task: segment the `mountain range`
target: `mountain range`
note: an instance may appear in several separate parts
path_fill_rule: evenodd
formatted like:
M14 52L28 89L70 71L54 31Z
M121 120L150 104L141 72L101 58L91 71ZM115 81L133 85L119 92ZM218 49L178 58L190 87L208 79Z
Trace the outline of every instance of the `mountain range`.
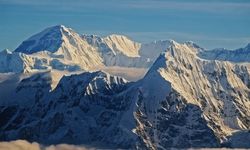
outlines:
M24 41L14 51L4 50L0 53L0 96L4 98L0 102L0 141L6 141L20 139L39 142L46 145L63 143L74 144L81 144L103 149L158 149L181 148L250 148L250 43L246 47L234 50L218 49L208 50L192 42L179 43L172 40L164 40L147 43L141 43L135 42L123 35L112 35L105 37L93 35L80 35L73 30L62 25L50 27ZM126 80L122 73L113 74L102 69L111 67L129 68L133 75L133 70L145 68L146 72L143 77L135 81Z

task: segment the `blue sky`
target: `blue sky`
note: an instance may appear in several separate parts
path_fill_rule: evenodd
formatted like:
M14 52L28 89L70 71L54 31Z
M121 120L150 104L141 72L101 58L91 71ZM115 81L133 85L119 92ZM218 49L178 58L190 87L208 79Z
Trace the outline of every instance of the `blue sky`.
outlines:
M79 33L94 34L103 36L114 33L119 34L124 34L137 41L142 42L147 42L162 39L173 39L179 42L188 41L193 41L206 48L210 49L218 47L223 47L233 49L244 46L250 42L250 0L211 0L207 1L195 0L52 0L0 0L0 50L7 48L13 50L24 40L47 27L60 24L70 27Z

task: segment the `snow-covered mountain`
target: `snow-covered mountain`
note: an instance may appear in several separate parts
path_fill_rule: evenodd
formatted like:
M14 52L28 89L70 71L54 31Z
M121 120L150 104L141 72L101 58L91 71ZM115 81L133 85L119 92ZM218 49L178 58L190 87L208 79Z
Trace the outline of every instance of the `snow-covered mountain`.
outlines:
M80 65L63 59L49 52L45 51L35 53L31 55L29 54L22 53L16 52L12 52L8 50L4 50L0 52L0 73L6 73L10 72L19 73L29 73L37 71L54 70L59 70L64 71L62 70L69 71L74 71L81 70L81 68L83 68L87 69L88 68L84 67L86 65Z
M115 34L108 36L104 38L104 41L108 46L114 53L116 55L117 53L121 53L126 56L131 57L141 57L139 56L139 52L141 45L142 44L132 41L125 36L119 35L113 35Z
M150 67L160 52L166 50L168 46L168 41L159 41L146 44L142 44L131 40L125 36L121 35L111 35L103 38L98 36L90 35L80 35L73 30L62 25L50 27L34 35L26 40L12 52L5 50L0 53L0 72L31 72L39 70L65 70L69 71L82 70L91 70L105 66L137 67L144 68ZM149 54L151 50L154 54Z
M206 59L215 60L213 59L226 61L241 62L250 62L250 42L246 47L237 49L235 50L228 50L223 48L210 50L203 51L199 54L202 58Z
M39 70L64 70L68 71L85 70L94 70L101 67L106 66L134 67L141 68L147 68L151 66L161 52L165 51L169 46L172 40L164 40L147 43L140 43L132 41L128 37L121 35L112 35L105 37L101 37L94 35L80 35L73 30L62 25L50 27L34 35L26 40L12 52L8 50L5 50L0 53L0 72L33 72ZM206 50L202 49L199 53L199 56L205 59L211 59L226 60L238 62L244 61L249 62L249 46L234 51L222 50ZM191 42L187 42L186 44L193 45L198 46Z
M226 141L237 132L244 132L250 130L250 72L250 64L235 64L228 62L213 60L205 60L198 57L200 49L189 44L180 44L173 42L170 47L165 53L161 54L142 81L140 88L140 95L137 101L136 119L139 125L136 129L138 134L142 139L143 143L150 149L172 147L182 148L187 147L219 147L223 145L231 146ZM240 139L246 141L250 139L249 138ZM241 145L234 144L237 147Z
M26 40L15 50L15 52L19 52L27 54L33 54L32 56L36 53L43 52L47 51L48 53L47 57L56 61L61 62L68 64L74 64L78 66L83 69L89 69L93 67L93 66L97 66L102 65L102 59L97 51L85 41L83 40L82 39L80 35L71 29L64 26L62 25L58 25L60 26L55 26L48 28ZM37 54L38 56L41 54Z
M161 52L165 51L169 46L172 40L163 40L146 43L141 43L135 42L123 35L110 35L106 37L102 37L94 35L80 35L73 30L62 25L59 25L50 27L34 35L23 42L13 52L6 50L0 52L0 73L11 72L33 72L39 70L62 70L70 71L85 70L85 71L92 70L106 66L135 67L138 68L149 68L153 63ZM223 49L206 50L191 42L187 42L185 43L200 48L199 55L201 58L213 60L215 59L220 60L225 60L237 62L249 62L250 55L249 46L231 51Z
M38 73L21 80L14 91L21 96L17 104L25 100L21 95L26 95L30 90L29 100L23 105L10 104L1 106L0 113L0 140L25 139L31 141L37 141L43 144L67 143L74 144L83 144L98 148L149 149L188 148L193 147L200 148L223 147L249 147L250 113L250 64L215 60L207 60L199 55L205 50L192 42L180 44L174 41L161 42L158 46L150 46L160 48L170 45L156 60L143 79L136 82L128 82L124 79L101 71L93 72L88 72L62 77L52 89L53 75L49 72ZM85 36L89 44L95 47L103 47L97 51L106 50L113 53L105 44L102 39L96 36ZM145 50L145 56L149 53Z
M0 140L9 140L19 138L35 141L45 144L63 143L80 144L85 143L89 145L113 148L130 148L134 146L137 136L128 129L127 130L129 124L133 124L134 122L128 122L128 119L132 120L131 115L129 119L123 116L131 105L132 97L129 93L123 93L130 87L126 80L122 78L110 75L106 73L98 71L99 72L88 73L88 72L76 75L64 76L53 91L41 92L39 87L48 87L45 83L38 86L36 94L35 103L24 106L16 105L1 107L0 111L1 121ZM24 85L25 81L41 78L42 76L36 75L22 81L21 85ZM26 89L21 88L17 88L23 90L35 89L31 87ZM45 90L47 88L41 88Z
M0 52L0 71L1 73L8 72L26 72L26 69L24 65L24 60L28 58L25 54L18 53L14 53L14 54L10 51L7 49L6 49Z
M250 137L250 45L236 50L230 50L221 49L207 50L192 42L178 43L172 40L164 40L147 43L141 43L135 42L123 35L112 35L105 37L93 35L81 35L69 28L61 25L48 28L24 41L15 51L4 50L0 52L0 141L20 139L39 142L43 144L55 144L59 143L82 144L97 148L150 149L189 148L233 147L250 148L249 141ZM150 68L145 76L138 81L130 82L122 78L99 70L100 68L111 71L116 70L115 74L122 75L117 68L126 72L140 68ZM135 74L135 71L124 75ZM130 69L121 67L135 67Z

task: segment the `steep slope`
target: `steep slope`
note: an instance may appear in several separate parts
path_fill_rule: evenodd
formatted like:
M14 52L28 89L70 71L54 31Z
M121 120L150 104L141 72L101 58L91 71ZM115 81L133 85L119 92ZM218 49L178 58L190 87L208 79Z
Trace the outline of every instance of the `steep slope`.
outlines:
M82 35L82 38L85 40L91 45L97 49L102 56L105 65L108 66L117 66L130 67L145 68L149 68L153 63L160 53L168 48L170 40L162 41L157 41L143 44L141 43L134 42L127 37L122 35L111 35L103 38L95 35Z
M132 67L142 67L138 65L140 58L138 55L138 50L140 46L140 44L132 41L126 37L125 36L117 35L112 35L105 38L93 35L82 35L82 38L88 42L88 43L94 47L95 47L102 57L105 65L108 66L113 66Z
M66 70L70 71L83 70L91 70L105 66L135 67L138 68L146 68L150 67L160 52L166 49L169 45L169 41L159 41L146 44L137 43L122 35L111 35L103 38L98 36L90 35L80 35L71 29L59 24L58 26L49 27L41 32L34 35L26 40L19 46L18 46L14 52L6 51L2 51L0 54L0 72L32 72L38 70Z
M0 53L0 72L30 72L38 70L52 70L50 69L61 70L75 71L78 70L89 70L92 68L99 66L103 66L103 60L98 52L90 45L71 29L61 25L48 28L41 32L24 41L14 52L7 51L5 50Z
M148 148L153 149L171 147L183 148L190 147L218 147L221 143L226 142L231 135L237 131L250 130L250 100L250 89L249 85L250 81L250 68L249 64L234 64L227 62L211 61L200 59L196 54L201 50L193 45L187 43L183 44L172 42L171 46L165 53L161 54L142 81L140 88L140 95L137 101L137 108L135 117L139 125L135 131L142 139L142 145L147 145Z
M149 68L153 63L161 52L166 50L169 46L172 40L164 40L147 43L141 43L135 42L123 35L111 35L103 38L95 35L80 35L71 29L61 25L50 27L24 41L14 52L6 51L2 51L0 54L0 72L30 72L38 70L66 70L70 71L83 70L91 70L105 66L135 67L138 68ZM216 49L214 50L205 50L199 47L200 50L198 55L202 58L212 60L225 60L237 62L249 62L249 44L247 47L238 49L234 51ZM189 45L198 46L191 42L188 42Z
M165 50L170 46L171 40L160 40L158 41L151 42L149 43L145 43L141 45L141 48L139 52L140 57L144 58L149 65L147 66L151 67L151 66L157 58L161 52L167 51Z
M56 26L47 29L25 41L13 52L6 50L0 52L0 72L32 72L31 76L24 74L10 74L13 79L4 83L0 82L0 87L4 89L6 84L13 82L14 91L11 98L0 104L0 140L25 139L31 141L37 141L43 144L69 143L74 144L85 144L99 148L149 149L184 148L193 147L197 148L220 147L224 146L249 148L250 114L250 81L249 46L233 51L208 51L191 42L180 44L172 40L158 41L145 44L136 43L124 36L114 35L103 38L92 35L79 35L72 30L63 26ZM146 67L152 66L142 80L129 83L124 79L101 71L93 72L87 72L69 76L63 76L65 70L70 72L78 70L98 70L99 66L105 66ZM64 71L58 77L52 72L56 70Z
M51 78L46 74L37 74L21 82L16 90L25 93L32 90L31 99L32 103L29 105L2 105L0 111L0 140L4 140L25 139L31 141L37 141L44 144L68 143L72 144L85 144L100 148L156 149L175 148L187 148L194 147L198 148L219 147L224 146L231 147L246 147L247 138L242 139L242 136L248 137L250 126L250 100L250 73L249 64L236 64L228 62L202 59L197 56L203 49L191 42L180 44L171 40L170 47L160 55L143 79L139 81L128 83L122 78L98 71L92 73L86 72L78 75L64 76L57 85L56 89L51 89ZM246 141L246 142L237 142L239 138Z
M1 74L3 72L25 72L26 68L23 64L24 64L23 59L23 57L21 57L26 55L16 54L18 53L13 54L12 52L7 49L6 49L0 52L0 70Z
M28 54L36 53L37 52L46 50L52 52L56 52L60 47L63 42L63 32L69 32L69 30L65 27L61 25L57 26L50 27L34 35L21 43L21 45L17 47L15 51L18 52L20 52Z
M6 106L15 104L20 106L33 105L37 101L43 97L47 97L46 95L56 87L59 81L62 77L64 75L69 75L73 73L69 72L63 71L58 71L52 70L54 71L40 71L29 73L8 73L0 74L0 96L1 98L0 105L6 105Z
M153 63L159 54L161 52L167 49L169 45L170 40L159 41L143 44L133 41L127 37L122 35L111 35L103 38L95 35L80 35L73 30L62 25L59 25L50 27L30 37L19 45L14 52L6 51L2 51L0 54L0 73L11 72L31 72L39 70L65 70L69 71L86 70L94 70L107 66L133 67L138 68L149 68Z
M141 44L136 42L132 41L125 36L120 35L116 35L115 34L108 36L104 38L105 43L106 43L116 56L117 53L121 53L126 56L131 57L139 57L139 50L141 46Z
M25 139L31 141L37 141L44 144L66 143L75 144L83 144L92 145L96 147L107 148L132 148L136 140L136 135L127 128L127 125L133 123L122 119L125 113L130 107L133 97L127 93L123 93L129 86L123 78L112 76L106 73L98 71L99 72L88 73L84 73L77 75L66 76L62 78L55 89L49 93L40 92L39 88L49 84L40 84L40 86L36 86L42 81L50 81L48 80L44 80L42 73L27 79L23 82L30 80L35 81L39 77L43 77L35 83L29 83L38 88L32 88L34 93L38 93L39 98L35 98L35 103L29 106L22 106L14 105L6 107L7 106L1 106L0 113L0 140ZM20 87L21 90L29 90L29 88L25 89ZM126 126L122 123L122 122L126 122ZM24 83L20 85L25 85ZM41 89L46 90L46 88ZM132 117L127 119L132 119Z
M237 49L236 50L218 49L202 51L199 55L201 57L205 59L214 60L232 61L233 62L250 62L250 42L246 47Z
M73 31L73 30L62 25L58 25L60 26L55 26L48 28L41 32L24 41L15 51L16 52L20 52L28 54L32 54L37 52L46 51L53 53L54 54L49 56L52 57L57 58L63 60L63 62L68 61L74 64L76 64L80 66L80 68L89 69L93 67L93 66L97 66L102 65L102 59L97 51L85 41L83 40L82 39L80 35Z
M81 64L80 65L71 61L69 61L65 60L46 51L34 53L33 55L16 52L11 52L7 50L3 50L5 51L0 52L0 73L6 73L10 72L19 73L28 73L37 71L52 70L63 70L72 71L88 69L88 68Z

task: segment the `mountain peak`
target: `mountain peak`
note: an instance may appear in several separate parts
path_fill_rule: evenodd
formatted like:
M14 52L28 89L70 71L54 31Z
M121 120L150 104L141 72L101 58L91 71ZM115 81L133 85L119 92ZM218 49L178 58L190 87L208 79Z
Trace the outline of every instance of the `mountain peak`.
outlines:
M63 31L69 31L73 29L67 27L63 25L56 25L54 26L53 26L46 28L40 32L30 37L28 40L33 40L31 39L35 40L39 38L40 40L42 37L41 36L45 36L46 34L50 33L59 34L63 34ZM43 37L44 38L46 37Z
M170 46L175 46L179 45L179 43L171 39L169 40Z
M57 25L58 26L49 27L27 39L28 40L23 41L21 45L17 47L15 51L24 53L29 54L35 53L40 51L47 50L51 52L55 52L60 46L62 42L62 31L64 27L60 25L59 26Z
M146 74L145 77L147 76L151 76L149 75L155 72L159 72L157 70L161 68L166 68L167 66L166 62L167 60L167 52L162 52L155 61L150 68Z
M184 44L179 43L173 40L169 40L169 46L167 50L167 51L170 50L179 49L183 49L182 46L183 48Z
M49 27L38 33L32 36L26 40L22 42L22 44L16 48L15 52L20 52L28 54L30 54L45 50L49 51L53 53L53 52L57 51L61 44L62 44L63 40L62 38L64 33L68 33L67 34L72 32L74 31L70 28L68 28L63 25L57 25L55 26Z
M186 42L182 44L177 42L173 40L170 40L170 46L166 51L161 53L152 66L149 70L148 72L153 72L161 68L168 68L169 62L172 63L172 60L186 60L190 59L191 60L196 57L198 52L201 48L192 42ZM177 61L176 63L182 63Z
M67 27L64 25L57 25L47 28L49 30L50 29L52 31L56 31L57 30L61 32L63 35L63 32L74 32L72 28Z

